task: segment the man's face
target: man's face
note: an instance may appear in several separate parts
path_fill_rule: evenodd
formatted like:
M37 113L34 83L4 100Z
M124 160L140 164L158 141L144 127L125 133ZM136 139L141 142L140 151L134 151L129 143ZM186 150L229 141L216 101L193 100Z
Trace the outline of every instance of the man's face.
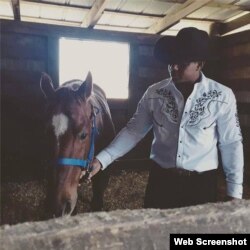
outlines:
M192 83L196 81L199 78L200 74L201 67L199 62L184 62L182 63L178 63L169 65L168 67L169 73L175 83L189 82Z

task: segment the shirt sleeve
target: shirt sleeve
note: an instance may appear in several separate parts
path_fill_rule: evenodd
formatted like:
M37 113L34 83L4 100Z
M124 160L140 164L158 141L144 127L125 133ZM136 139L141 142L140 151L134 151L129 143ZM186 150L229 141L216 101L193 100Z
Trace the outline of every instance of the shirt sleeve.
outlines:
M118 134L112 142L103 150L95 157L101 162L103 170L116 159L122 156L131 150L148 132L152 127L152 117L148 107L147 94L148 90L146 92L138 104L136 112L127 124Z
M236 198L242 198L243 188L243 172L244 160L243 153L242 136L238 116L235 96L230 89L230 96L225 108L218 119L217 127L218 129L218 133L219 149L220 149L223 168L226 177L227 187L227 195Z

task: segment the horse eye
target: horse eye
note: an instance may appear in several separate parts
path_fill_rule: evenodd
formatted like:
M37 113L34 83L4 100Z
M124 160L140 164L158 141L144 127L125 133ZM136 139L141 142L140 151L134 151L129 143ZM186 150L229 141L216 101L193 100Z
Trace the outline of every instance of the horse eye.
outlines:
M80 134L80 139L83 140L87 137L87 133L83 132Z

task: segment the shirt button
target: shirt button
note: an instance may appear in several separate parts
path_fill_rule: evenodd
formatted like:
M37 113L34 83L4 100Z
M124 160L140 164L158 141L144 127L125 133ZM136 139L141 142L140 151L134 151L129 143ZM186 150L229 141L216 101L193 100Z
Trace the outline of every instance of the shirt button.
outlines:
M182 143L182 141L179 142Z
M179 158L182 156L178 155Z
M188 112L185 112L186 115Z

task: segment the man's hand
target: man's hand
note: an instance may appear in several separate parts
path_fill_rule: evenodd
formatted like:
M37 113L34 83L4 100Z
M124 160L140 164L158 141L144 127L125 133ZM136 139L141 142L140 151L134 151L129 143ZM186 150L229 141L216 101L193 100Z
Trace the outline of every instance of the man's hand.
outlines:
M77 186L81 186L81 184L83 181L87 181L87 183L90 183L91 182L91 178L100 171L100 170L102 166L100 162L98 161L100 160L94 159L92 163L91 170L92 171L88 172L85 170L82 171L80 175L79 181L79 185Z
M79 182L78 187L80 187L82 182L84 181L84 177L86 174L86 170L82 170L79 178Z
M92 163L92 169L88 176L88 181L91 181L91 178L100 171L100 170L102 166L99 160L95 158Z

